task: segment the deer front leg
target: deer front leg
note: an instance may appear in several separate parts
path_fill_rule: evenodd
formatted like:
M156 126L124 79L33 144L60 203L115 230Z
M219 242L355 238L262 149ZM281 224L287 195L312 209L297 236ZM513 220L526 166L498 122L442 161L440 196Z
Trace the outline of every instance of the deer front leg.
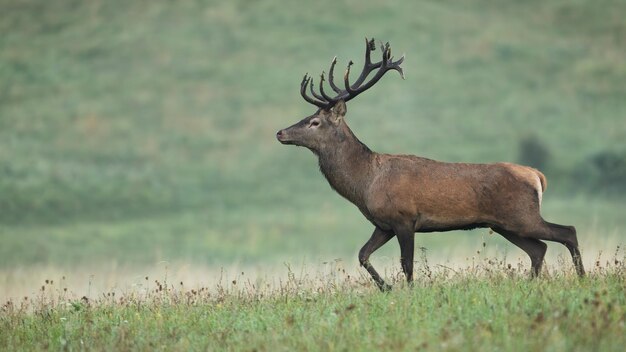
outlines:
M400 259L402 268L408 283L411 284L413 280L414 252L414 232L410 229L408 230L397 230L396 233L399 242L401 253L401 259Z
M381 291L389 291L392 287L385 282L371 264L369 260L370 255L391 239L394 235L394 233L390 231L385 231L377 227L370 238L362 248L359 253L359 262L369 273Z

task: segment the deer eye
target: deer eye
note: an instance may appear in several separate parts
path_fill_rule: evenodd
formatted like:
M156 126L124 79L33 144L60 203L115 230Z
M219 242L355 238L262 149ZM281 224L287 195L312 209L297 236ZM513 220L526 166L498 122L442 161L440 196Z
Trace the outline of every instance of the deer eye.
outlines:
M320 121L316 119L311 121L309 127L318 127L320 125Z

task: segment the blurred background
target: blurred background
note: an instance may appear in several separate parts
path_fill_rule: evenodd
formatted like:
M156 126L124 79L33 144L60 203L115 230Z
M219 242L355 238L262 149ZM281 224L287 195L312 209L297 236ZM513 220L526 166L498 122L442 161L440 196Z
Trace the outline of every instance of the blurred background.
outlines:
M152 270L185 271L191 279L206 283L225 266L253 267L262 272L286 263L324 263L342 260L349 269L358 270L357 253L373 229L354 206L336 195L319 172L315 156L306 149L282 146L275 139L275 132L316 111L298 95L303 73L321 74L338 55L340 72L350 59L362 64L365 36L391 42L396 57L406 53L404 82L393 72L349 104L347 120L356 135L375 152L408 153L446 161L486 162L509 161L535 166L547 174L549 186L544 196L543 215L549 221L577 226L585 262L592 263L603 253L613 253L626 237L626 2L620 0L494 1L428 1L320 0L312 2L235 0L231 1L1 0L0 5L0 285L5 296L36 288L45 275L72 276L81 284L106 275L105 285L121 285L122 277L139 277ZM417 246L425 246L430 261L469 260L485 241L487 250L528 265L526 254L485 230L417 235ZM393 240L373 256L374 263L398 269L399 246ZM550 244L551 256L566 256L565 264L571 266L564 246Z

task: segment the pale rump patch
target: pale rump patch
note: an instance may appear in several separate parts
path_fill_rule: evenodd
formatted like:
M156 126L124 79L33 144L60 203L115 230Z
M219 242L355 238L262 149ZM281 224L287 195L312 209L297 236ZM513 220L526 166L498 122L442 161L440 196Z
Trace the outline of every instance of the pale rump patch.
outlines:
M536 176L536 183L537 181L536 187L539 205L539 207L541 207L542 201L543 187L540 176L537 173Z
M531 167L508 163L499 163L505 166L509 170L510 170L515 177L521 181L531 185L535 188L538 198L538 203L541 208L543 191L544 191L547 185L545 177L540 171L536 169Z

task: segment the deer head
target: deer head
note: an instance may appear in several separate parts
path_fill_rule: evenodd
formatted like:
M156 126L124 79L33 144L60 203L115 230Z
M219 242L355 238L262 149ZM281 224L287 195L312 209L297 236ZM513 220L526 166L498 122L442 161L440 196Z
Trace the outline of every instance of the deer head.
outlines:
M344 75L344 89L339 88L334 81L334 69L337 62L336 56L332 61L328 75L328 84L335 93L335 96L329 96L324 89L325 75L323 71L320 77L319 93L315 91L312 77L307 74L303 77L300 88L300 93L306 101L318 107L316 113L305 118L290 127L278 131L276 137L282 144L291 144L306 147L316 153L323 149L333 146L345 139L351 132L345 123L344 118L346 111L346 103L375 84L388 71L396 69L404 79L403 70L400 66L404 59L404 55L397 61L392 60L390 43L381 44L382 57L381 61L371 63L371 54L376 48L374 39L366 40L365 60L361 74L355 82L351 84L349 78L352 61L349 62ZM375 74L370 80L366 81L369 75L376 70ZM307 95L307 88L310 92L311 96Z

